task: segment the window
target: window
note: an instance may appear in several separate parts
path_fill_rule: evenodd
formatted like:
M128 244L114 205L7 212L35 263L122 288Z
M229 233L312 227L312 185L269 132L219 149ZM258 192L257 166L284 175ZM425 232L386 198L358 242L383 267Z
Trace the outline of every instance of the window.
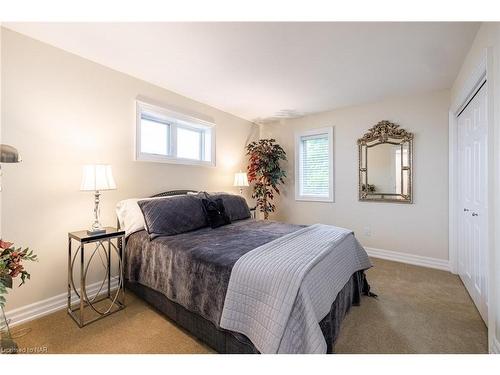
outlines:
M295 166L296 196L296 200L318 201L333 202L333 128L329 127L300 133L296 135Z
M202 160L202 154L201 156L202 148L201 143L202 135L202 131L193 129L183 128L177 128L177 157L181 158L197 160Z
M142 116L141 119L141 152L143 153L159 155L168 155L168 149L170 129L170 124L166 122L162 122L161 120Z
M149 104L141 101L137 101L137 127L136 160L203 165L215 165L215 127L213 123L169 110L169 109Z

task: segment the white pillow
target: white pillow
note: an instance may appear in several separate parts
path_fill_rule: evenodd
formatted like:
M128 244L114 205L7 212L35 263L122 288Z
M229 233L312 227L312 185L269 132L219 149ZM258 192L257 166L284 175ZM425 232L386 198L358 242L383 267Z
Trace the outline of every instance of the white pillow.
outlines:
M143 214L139 206L138 205L138 201L155 199L170 198L171 196L167 197L163 196L164 197L146 198L134 198L123 200L117 203L116 212L120 226L120 229L125 231L125 235L126 237L135 232L145 229L145 222Z

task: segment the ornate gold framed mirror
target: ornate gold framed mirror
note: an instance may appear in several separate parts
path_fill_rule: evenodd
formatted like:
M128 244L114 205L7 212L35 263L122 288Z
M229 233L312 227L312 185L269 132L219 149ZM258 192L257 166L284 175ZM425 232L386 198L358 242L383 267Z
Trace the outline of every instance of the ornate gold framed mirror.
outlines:
M373 127L358 140L359 156L359 201L372 201L402 203L412 203L412 180L413 134L388 121L382 121Z

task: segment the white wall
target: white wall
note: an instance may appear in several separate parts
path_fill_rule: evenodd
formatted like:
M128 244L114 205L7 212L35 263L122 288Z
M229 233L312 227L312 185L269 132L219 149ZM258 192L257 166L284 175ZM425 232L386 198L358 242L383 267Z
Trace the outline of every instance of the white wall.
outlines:
M277 218L288 222L308 224L318 222L332 224L352 229L365 246L446 260L448 255L448 124L449 90L394 99L353 107L346 108L263 126L261 136L275 138L285 149L288 155L288 178L278 207ZM414 133L414 204L358 202L358 149L356 141L371 127L382 120L389 120ZM294 132L321 127L334 126L334 132L335 203L294 201ZM365 235L365 227L370 227L371 236Z
M461 93L466 85L469 78L473 73L488 49L488 87L489 93L493 99L493 105L490 109L493 121L489 124L490 136L490 149L489 161L493 160L493 165L489 166L490 212L490 231L489 235L490 247L490 291L489 328L490 350L500 351L500 276L498 272L500 268L500 232L498 228L500 224L500 197L498 193L500 189L500 23L483 23L478 32L472 46L465 59L451 90L451 103L455 103L460 100Z
M146 196L166 190L184 188L215 190L235 190L232 186L233 174L244 166L244 147L249 138L258 134L258 128L250 123L231 115L39 42L5 29L2 34L3 53L2 58L2 132L3 142L16 146L24 159L20 165L3 165L4 172L2 200L3 237L21 246L28 246L36 251L40 259L38 264L26 264L33 277L26 285L11 292L8 297L7 311L65 292L67 276L67 232L85 228L92 223L93 194L79 191L82 164L99 162L112 164L118 190L102 193L102 222L107 225L115 225L114 207L117 201L126 197ZM215 168L143 162L134 162L135 98L139 95L215 119L216 124L217 164Z

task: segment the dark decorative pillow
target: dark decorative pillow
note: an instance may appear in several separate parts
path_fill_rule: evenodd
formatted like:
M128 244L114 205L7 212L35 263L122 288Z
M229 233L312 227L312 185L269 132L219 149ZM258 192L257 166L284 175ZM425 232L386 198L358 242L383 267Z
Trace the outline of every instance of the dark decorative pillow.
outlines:
M158 199L139 201L138 204L143 213L147 230L151 239L161 236L166 236L178 234L198 229L207 226L207 221L202 202L198 197L191 195L177 196L162 199Z
M209 225L213 228L217 228L221 226L226 225L231 223L231 221L225 210L225 207L222 198L215 199L201 199L205 210L207 220Z
M231 221L246 219L250 218L251 214L245 198L239 195L230 194L224 193L213 195L213 198L222 198L226 211Z

